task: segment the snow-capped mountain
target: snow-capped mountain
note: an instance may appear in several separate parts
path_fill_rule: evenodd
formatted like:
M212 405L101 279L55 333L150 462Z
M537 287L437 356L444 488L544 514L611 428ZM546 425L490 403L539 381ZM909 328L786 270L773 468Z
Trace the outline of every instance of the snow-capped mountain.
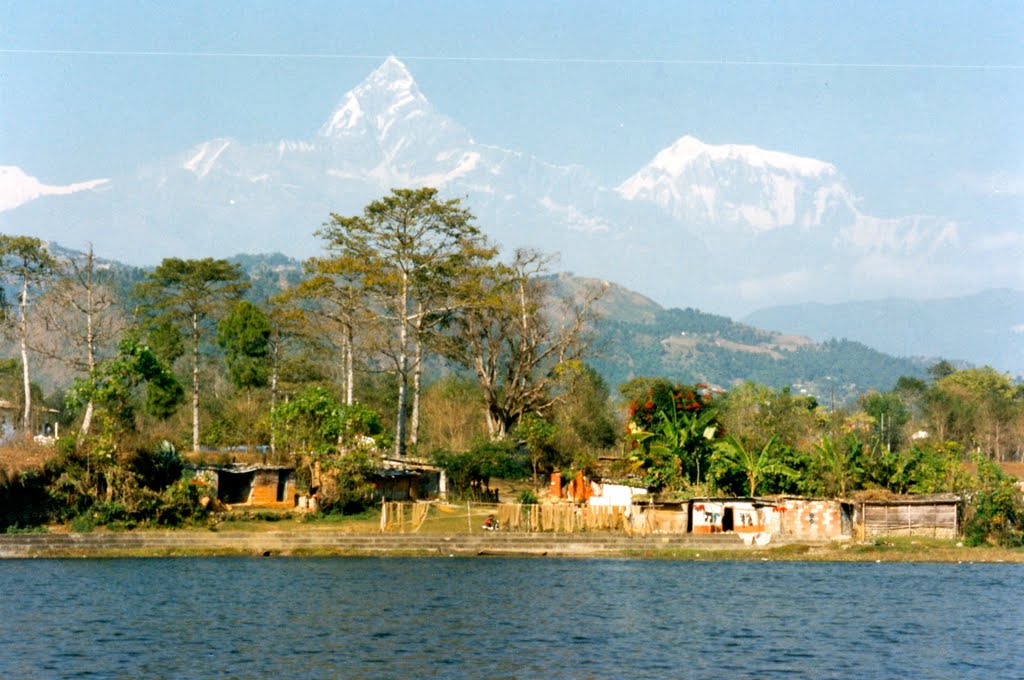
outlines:
M0 212L14 209L21 205L45 196L62 195L93 189L109 181L105 179L99 179L58 186L44 184L38 178L28 175L20 168L16 166L0 166Z
M279 251L299 258L319 253L321 245L314 233L331 213L356 214L368 202L400 186L437 186L445 197L462 197L484 231L505 248L530 246L561 253L563 269L620 282L671 305L699 305L734 314L758 306L806 299L807 290L826 300L847 296L853 283L862 295L910 294L957 277L957 226L929 218L877 218L861 214L854 196L833 164L751 146L711 145L685 135L615 188L603 187L586 168L549 163L521 152L477 142L459 122L434 109L402 62L390 57L362 82L345 94L319 128L303 139L247 144L229 138L209 140L140 168L133 175L49 188L13 167L0 171L0 230L35 235L75 248L91 241L97 254L137 264L154 264L167 256L196 257Z
M845 187L835 167L829 163L747 145L708 145L691 136L685 136L657 154L652 161L617 187L616 191L628 200L653 202L678 221L741 233L759 233L786 227L794 227L805 230L836 221L852 222L856 214L853 198Z

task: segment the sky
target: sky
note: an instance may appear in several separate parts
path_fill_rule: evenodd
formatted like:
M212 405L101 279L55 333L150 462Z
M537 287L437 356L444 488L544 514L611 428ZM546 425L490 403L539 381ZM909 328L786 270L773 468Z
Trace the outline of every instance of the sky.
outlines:
M657 2L515 0L511 2L338 2L294 1L61 2L0 0L0 165L16 165L50 185L117 176L208 139L228 136L247 143L312 137L344 95L392 53L403 61L435 109L461 122L479 142L525 151L555 164L583 164L611 186L619 183L685 133L710 143L750 144L833 162L861 198L863 211L880 216L931 214L958 220L967 228L1020 229L1024 221L1024 2Z

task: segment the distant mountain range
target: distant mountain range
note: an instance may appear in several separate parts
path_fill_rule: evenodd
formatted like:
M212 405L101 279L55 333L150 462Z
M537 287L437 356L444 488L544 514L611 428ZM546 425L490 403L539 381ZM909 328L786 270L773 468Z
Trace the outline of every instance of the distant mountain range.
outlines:
M300 259L321 250L314 232L332 213L355 214L369 201L398 186L437 185L445 197L463 197L483 230L504 247L530 246L561 253L563 269L614 281L673 306L695 306L736 314L767 306L801 301L920 295L939 289L1024 285L1012 252L975 247L978 236L947 220L925 216L882 218L863 214L856 196L833 164L749 145L708 144L688 135L680 138L615 187L604 186L586 168L554 164L514 150L478 142L458 121L434 109L402 63L391 57L343 97L320 128L305 139L249 143L230 138L206 140L169 157L157 159L127 176L93 179L65 186L50 186L17 166L0 167L0 231L33 235L79 249L91 241L98 255L147 266L167 257L225 257L238 252L281 252Z
M901 299L890 299L834 304L798 304L761 309L748 315L742 321L763 328L783 329L821 341L833 338L845 338L863 343L884 352L898 356L937 357L967 361L975 365L987 365L1015 376L1024 376L1024 292L999 288L961 297L920 301Z

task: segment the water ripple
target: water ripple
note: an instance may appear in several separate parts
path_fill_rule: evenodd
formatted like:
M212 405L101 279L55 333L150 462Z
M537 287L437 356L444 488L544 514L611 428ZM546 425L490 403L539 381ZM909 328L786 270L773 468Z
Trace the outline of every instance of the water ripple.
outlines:
M1021 565L937 565L753 563L681 563L619 560L327 559L239 559L0 561L5 594L0 600L0 678L77 677L405 677L488 678L608 677L753 678L1024 677L1024 660L1016 651L1024 610L1015 588L1024 575Z

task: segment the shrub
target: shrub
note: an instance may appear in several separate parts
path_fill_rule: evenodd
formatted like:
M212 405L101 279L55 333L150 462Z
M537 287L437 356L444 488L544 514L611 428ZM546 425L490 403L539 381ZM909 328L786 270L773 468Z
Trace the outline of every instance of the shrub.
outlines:
M319 501L321 510L326 513L356 514L362 512L374 502L374 489L371 479L373 472L373 466L367 453L361 450L355 450L342 455L326 457L320 461L324 474L330 476L330 483L322 486L319 491Z
M1002 546L1013 547L1024 545L1024 500L1013 478L1008 476L995 462L979 457L976 461L978 482L976 490L970 494L964 523L965 541L968 545L979 545L986 542Z

